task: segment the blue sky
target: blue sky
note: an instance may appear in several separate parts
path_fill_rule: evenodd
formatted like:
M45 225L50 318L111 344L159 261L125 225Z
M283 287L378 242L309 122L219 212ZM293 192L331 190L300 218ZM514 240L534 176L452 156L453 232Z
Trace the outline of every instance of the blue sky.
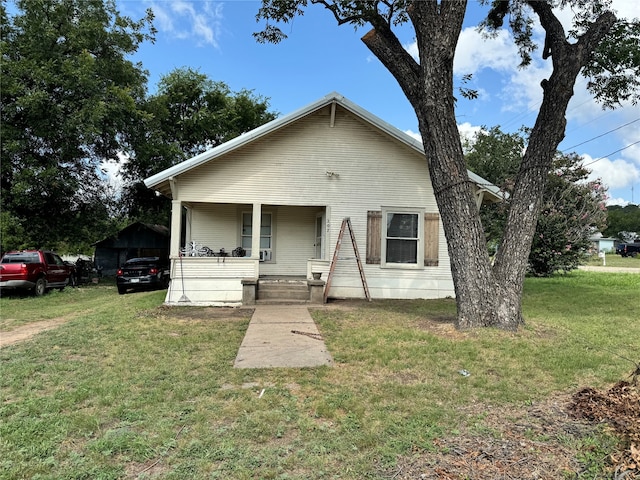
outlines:
M155 11L156 43L143 45L135 57L149 72L149 87L152 92L160 78L176 68L189 67L199 70L213 80L227 83L232 90L248 89L269 99L272 110L286 114L335 91L405 132L417 135L418 128L415 114L395 80L359 39L367 29L356 31L351 25L338 26L329 12L317 5L309 6L305 14L283 28L290 38L278 45L258 44L251 35L262 26L254 20L261 2L250 0L211 1L207 0L117 0L120 12L138 19L148 7ZM484 126L500 126L506 132L533 125L541 99L540 81L549 76L550 66L537 55L529 69L519 71L516 51L508 34L504 33L488 43L480 38L474 28L487 12L478 3L471 0L456 55L455 71L459 75L473 73L473 81L469 86L480 91L480 97L472 102L462 99L458 102L457 118L461 134L469 134ZM604 111L592 101L584 88L586 81L580 78L567 113L568 124L565 139L558 148L582 155L595 177L600 177L609 187L610 204L640 203L640 106L627 105L615 111ZM636 0L613 0L613 5L621 17L640 18L640 3ZM413 51L413 34L408 29L398 36L409 52ZM561 12L561 18L570 20L570 12Z

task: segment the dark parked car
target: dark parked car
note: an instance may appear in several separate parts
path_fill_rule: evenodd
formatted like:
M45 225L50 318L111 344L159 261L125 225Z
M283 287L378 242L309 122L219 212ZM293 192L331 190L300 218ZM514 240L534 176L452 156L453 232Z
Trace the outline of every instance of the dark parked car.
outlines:
M160 289L167 288L170 280L170 270L167 262L158 257L129 258L117 272L116 281L119 294L124 294L128 290L137 290Z
M632 243L623 243L618 245L615 252L623 257L636 257L640 252L640 242L634 242Z

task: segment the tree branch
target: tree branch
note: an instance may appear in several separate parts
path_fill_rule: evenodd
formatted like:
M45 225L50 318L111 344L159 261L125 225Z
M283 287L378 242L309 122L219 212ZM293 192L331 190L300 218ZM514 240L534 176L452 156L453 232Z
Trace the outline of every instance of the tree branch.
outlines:
M553 61L560 56L559 53L569 45L565 33L564 29L561 23L554 14L551 7L547 2L534 0L528 0L527 2L532 9L537 14L541 24L546 33L544 46L541 58L546 59L551 56Z
M363 14L359 13L345 16L343 16L338 4L334 2L330 2L325 0L311 0L311 3L316 4L322 5L326 9L330 11L339 25L350 23L361 23L364 19Z
M420 71L419 65L405 49L386 23L382 22L380 18L375 27L362 37L362 41L369 49L383 64L396 79L408 98L415 98L418 91Z
M599 44L611 29L617 20L613 12L604 12L592 23L584 34L579 37L577 43L572 45L568 42L564 29L552 10L551 5L546 2L534 0L527 0L528 4L538 16L540 22L546 33L543 55L543 60L551 56L554 63L554 68L558 67L558 62L563 63L570 58L580 66L584 67Z

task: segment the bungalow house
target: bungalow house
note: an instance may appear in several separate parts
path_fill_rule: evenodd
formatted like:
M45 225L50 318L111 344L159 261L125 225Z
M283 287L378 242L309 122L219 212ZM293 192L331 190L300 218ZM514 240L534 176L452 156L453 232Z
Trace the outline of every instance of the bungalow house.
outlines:
M172 199L170 256L172 281L166 297L167 305L187 301L215 305L250 303L268 297L268 284L275 281L285 282L293 292L295 283L301 283L307 299L323 300L322 290L331 270L329 298L365 298L367 289L371 298L441 298L455 295L447 248L421 142L388 124L337 93L332 93L311 104L146 179L146 186ZM469 171L470 179L475 185L478 203L500 201L502 197L497 187ZM350 218L354 241L346 230L333 269L332 260L343 221ZM313 280L313 273L322 273L321 280Z

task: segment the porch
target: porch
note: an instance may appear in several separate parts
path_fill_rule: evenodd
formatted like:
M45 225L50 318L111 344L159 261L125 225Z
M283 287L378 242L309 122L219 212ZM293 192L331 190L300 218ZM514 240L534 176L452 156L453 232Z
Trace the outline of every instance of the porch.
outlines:
M164 303L176 305L180 304L226 306L253 305L257 303L304 303L319 304L323 303L324 288L329 268L329 261L320 259L307 259L306 264L307 275L260 275L261 260L244 257L191 257L179 255L171 258L171 281ZM313 273L321 273L321 279L315 281Z
M172 281L166 299L167 304L181 303L186 297L191 303L214 305L253 304L272 295L284 299L302 301L317 301L317 291L321 288L313 280L313 272L328 274L329 268L326 249L327 211L326 206L218 203L206 202L182 202L173 200L170 256ZM274 278L285 277L300 280L304 285L296 285L297 292L282 292L275 294L267 293L272 289L286 290L287 283L267 281L267 277Z

